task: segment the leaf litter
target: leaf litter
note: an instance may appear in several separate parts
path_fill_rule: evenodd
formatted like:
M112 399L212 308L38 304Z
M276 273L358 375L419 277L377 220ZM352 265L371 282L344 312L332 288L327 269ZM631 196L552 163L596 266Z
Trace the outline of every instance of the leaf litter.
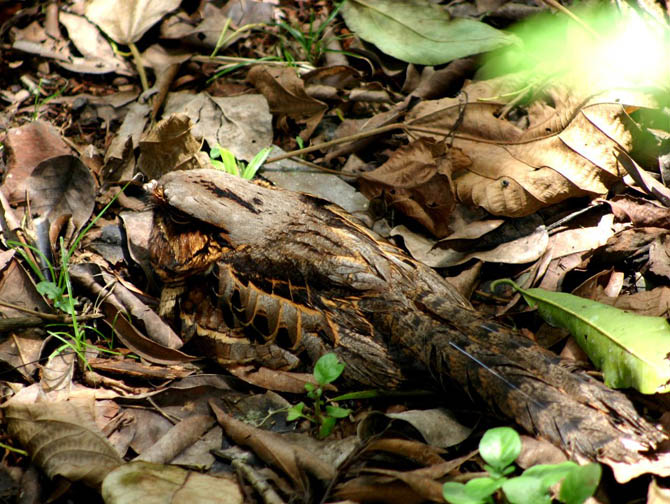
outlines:
M277 20L308 32L332 13L332 2L229 2L221 8L207 1L193 11L176 2L116 2L97 0L86 7L67 3L42 11L10 4L2 7L5 76L0 97L6 105L0 115L5 173L1 190L4 256L0 285L5 340L0 343L0 358L9 372L2 385L11 397L3 406L7 433L50 478L59 475L100 489L105 502L138 500L154 492L169 501L178 491L204 502L216 491L234 503L257 491L258 499L330 497L405 502L440 499L439 484L481 464L465 436L475 427L476 437L496 419L467 418L457 403L439 421L420 395L348 402L356 413L323 442L309 438L309 425L286 424L280 411L296 402L311 374L241 365L210 375L212 364L181 349L183 333L157 317L157 289L146 254L148 231L135 209L147 207L137 184L128 186L109 212L122 238L97 248L87 239L75 253L71 276L76 286L77 310L98 348L83 365L62 351L44 326L55 310L37 291L25 258L33 257L40 219L47 219L47 243L58 258L59 236L71 240L124 184L140 173L154 179L169 171L207 165L207 152L217 143L247 163L261 148L276 145L263 174L276 183L338 201L386 236L396 237L414 257L456 278L481 311L504 316L532 337L550 331L535 314L502 299L487 287L494 280L510 276L524 286L572 293L643 315L667 318L670 272L667 259L668 193L659 164L667 152L667 120L662 103L647 89L579 89L558 78L528 86L528 72L488 79L474 55L519 42L499 26L507 3L489 11L496 24L449 16L439 4L413 0L411 7L387 0L348 1L323 39L307 41L325 56L315 61L273 23ZM245 475L242 482L214 471L211 449L226 439L250 451L221 455ZM632 467L612 460L618 481L661 470L653 464ZM534 437L525 440L525 457L541 464L552 460ZM272 158L303 146L327 145L283 163ZM379 417L375 411L417 417L410 428ZM663 400L651 395L644 403L651 418L661 419ZM186 470L169 464L176 454L193 445ZM459 36L459 25L482 31L478 42ZM439 12L428 27L413 20L426 9ZM318 172L310 184L306 171L342 170L342 177ZM399 30L380 29L375 16L382 15ZM618 495L617 483L608 480L601 488L611 496ZM252 451L270 466L262 468L248 462ZM16 467L25 467L18 451L10 461ZM552 339L552 349L561 352L561 337ZM135 472L138 484L128 485L127 474ZM7 247L8 238L22 244L18 250ZM398 43L397 30L413 35ZM127 462L136 455L154 462ZM192 471L206 468L216 479ZM39 492L50 493L53 487L48 481ZM55 354L66 366L54 369ZM90 232L104 237L100 223ZM209 440L195 450L195 439ZM461 451L440 451L453 444Z

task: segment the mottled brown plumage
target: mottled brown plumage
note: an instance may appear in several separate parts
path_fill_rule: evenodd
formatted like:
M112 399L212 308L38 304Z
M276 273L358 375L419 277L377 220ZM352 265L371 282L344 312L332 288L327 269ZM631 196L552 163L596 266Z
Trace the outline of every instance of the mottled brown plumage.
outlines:
M325 352L334 351L346 362L345 377L366 386L393 388L411 384L448 391L455 387L467 393L472 400L565 448L570 453L592 459L635 461L639 452L653 449L665 436L639 416L624 394L609 389L581 371L571 370L557 357L512 330L479 314L455 289L430 268L409 258L400 250L375 236L339 207L310 196L257 185L212 169L168 173L154 188L158 203L151 243L154 266L167 286L182 285L182 316L202 334L232 326L227 345L218 358L224 362L256 362L270 367L290 369L301 360L310 364ZM445 394L444 401L448 406L451 397Z

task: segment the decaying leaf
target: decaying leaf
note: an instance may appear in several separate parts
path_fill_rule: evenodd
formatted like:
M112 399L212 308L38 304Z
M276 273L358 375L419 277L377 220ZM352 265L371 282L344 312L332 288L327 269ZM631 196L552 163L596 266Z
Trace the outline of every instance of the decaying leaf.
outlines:
M211 476L188 470L176 466L155 464L139 461L125 464L110 473L103 483L102 488L102 498L109 503L128 504L140 502L170 503L185 502L208 504L217 504L223 502L234 504L241 504L245 501L238 483L228 478Z
M144 135L140 143L140 155L138 161L138 170L144 174L150 179L156 179L171 171L209 167L209 158L205 153L200 151L201 143L197 141L191 132L194 124L186 114L173 114L160 121L157 125Z
M22 403L10 401L5 407L5 417L10 435L16 438L26 448L37 465L51 478L60 475L72 481L81 481L91 486L98 486L108 473L122 463L122 459L110 444L95 423L92 400L73 399L68 401L54 402Z
M478 251L462 250L447 247L443 248L439 246L439 242L412 231L400 224L391 230L391 236L401 236L407 248L413 257L432 267L447 267L462 264L474 258L487 262L518 264L530 263L540 258L546 251L549 239L545 226L539 226L529 234L498 245L491 249Z
M335 468L323 462L314 453L284 439L279 434L255 428L228 415L222 409L210 402L212 408L218 421L222 426L229 437L237 443L251 448L262 459L283 471L302 492L306 491L305 484L307 480L303 471L307 471L317 478L323 481L330 481L335 475Z
M382 434L393 424L392 432L399 432L408 431L413 433L417 431L427 443L433 447L445 448L459 444L470 436L472 429L458 422L452 412L444 408L437 408L424 410L409 410L398 413L392 413L370 412L358 425L358 432L361 437L368 440L372 437ZM421 450L422 455L427 457L430 452L423 444ZM417 460L416 456L412 457Z
M11 203L16 203L25 201L26 184L29 176L39 163L53 157L71 154L71 149L65 144L57 130L53 126L41 121L34 121L8 131L5 143L8 152L7 169L3 183L3 191Z
M597 96L581 99L556 86L547 91L555 106L545 104L530 117L531 122L526 130L499 116L503 104L490 101L508 88L496 88L500 81L475 84L464 90L469 96L469 103L464 103L457 98L447 98L419 103L408 115L408 123L455 133L451 155L453 172L452 177L457 197L464 203L481 206L494 215L517 216L528 215L545 206L560 202L570 197L605 194L610 186L626 174L617 157L618 151L632 148L630 121L623 104L612 100L610 96ZM488 98L487 102L474 102L477 97Z
M105 0L94 0L86 6L86 15L91 21L99 26L110 38L119 43L128 45L139 40L142 36L148 30L166 14L179 6L180 0L123 0L112 2Z
M210 149L217 144L229 150L239 159L249 161L263 148L272 144L272 119L267 102L261 95L245 95L229 97L214 97L204 93L196 94L181 92L168 94L163 115L178 113L187 115L193 123L191 134L197 139L206 141Z
M95 202L95 190L93 178L89 170L77 157L67 155L50 158L44 161L37 166L28 180L28 193L33 214L42 217L47 218L53 223L62 218L70 217L76 229L81 229L91 216Z
M307 95L304 89L304 83L296 74L293 69L285 67L269 67L260 65L252 67L249 72L247 78L268 100L272 112L280 116L287 116L305 125L304 129L300 134L303 140L307 140L321 120L327 108L326 104Z
M429 139L420 139L395 151L388 161L378 168L361 176L361 191L369 197L373 197L381 190L389 204L424 226L439 239L445 236L450 232L448 226L449 216L456 203L451 187L449 163L444 152L444 146Z
M113 72L125 75L132 75L132 71L127 61L114 51L111 45L94 25L84 17L66 12L59 11L59 20L67 29L70 39L76 48L84 57L69 56L68 61L57 61L59 65L73 72L91 73L95 74Z

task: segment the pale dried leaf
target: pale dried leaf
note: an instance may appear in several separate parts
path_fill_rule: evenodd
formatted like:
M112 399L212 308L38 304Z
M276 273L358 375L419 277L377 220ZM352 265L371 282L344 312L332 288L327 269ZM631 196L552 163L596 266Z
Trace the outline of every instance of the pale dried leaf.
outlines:
M5 407L5 417L10 435L18 440L27 449L35 463L51 478L60 475L72 481L81 481L91 486L98 486L110 471L121 464L122 460L95 423L93 408L94 402L88 398L57 402L20 403L11 401Z
M67 30L70 39L77 49L84 57L71 56L68 61L56 61L63 67L73 72L92 73L101 73L114 72L124 75L130 75L134 73L127 61L115 53L111 45L102 35L96 26L83 17L60 10L59 15L59 22L64 25Z
M175 170L185 170L209 167L209 158L205 153L200 151L201 143L192 135L193 124L190 118L185 114L171 114L157 124L140 139L140 154L137 169L150 179L157 179L166 173Z
M482 84L465 89L470 101L465 104L457 97L419 103L408 115L408 123L444 130L447 134L457 127L452 149L453 179L457 196L463 203L481 206L495 215L516 216L528 215L543 207L577 196L604 194L624 173L616 154L617 149L629 150L632 146L629 119L622 104L609 102L597 96L586 100L567 94L559 88L553 90L554 107L536 105L533 111L531 127L525 130L498 116L502 104L490 102L475 103L471 95L487 94ZM494 89L500 80L490 83L489 98L498 94Z
M225 477L215 477L183 469L176 466L155 464L139 461L125 464L110 473L103 483L102 488L102 496L106 504L134 504L141 502L156 504L194 503L203 504L218 504L222 502L233 504L240 504L244 502L243 495L237 482Z
M293 69L285 67L269 67L260 65L252 67L248 73L247 78L265 97L270 105L270 109L273 113L290 117L306 126L300 135L304 140L308 139L320 121L327 108L326 104L307 95L304 89L304 83L296 74Z
M190 117L194 124L191 133L196 139L206 141L210 149L217 144L229 150L239 159L249 161L263 148L270 146L272 142L272 117L269 111L267 102L261 95L246 95L230 97L213 97L205 93L170 93L166 101L164 114L182 113Z
M446 409L442 408L437 409L415 410L410 410L398 413L388 413L387 416L393 419L407 422L419 431L428 444L438 447L445 448L456 445L468 438L472 432L472 428L467 427L457 421L453 413Z
M511 264L521 264L533 262L542 256L548 246L549 236L543 225L531 234L500 245L491 250L468 252L464 252L447 248L441 248L437 246L439 242L413 232L401 224L391 229L391 236L402 236L406 247L414 258L432 267L448 267L464 263L475 258L485 262L497 262Z
M102 0L94 0L86 6L86 16L103 30L110 38L119 43L127 45L138 41L143 35L148 30L166 14L179 6L181 0L120 0L116 1Z

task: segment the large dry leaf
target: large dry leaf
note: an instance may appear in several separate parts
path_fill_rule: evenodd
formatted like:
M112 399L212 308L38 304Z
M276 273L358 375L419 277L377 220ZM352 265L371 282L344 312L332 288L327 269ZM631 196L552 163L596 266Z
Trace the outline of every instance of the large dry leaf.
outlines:
M95 423L92 400L85 399L57 402L22 403L11 401L4 408L5 417L9 434L16 439L27 449L35 463L51 478L60 475L72 481L81 481L91 486L98 486L109 472L121 464L122 460Z
M140 39L144 33L169 12L177 8L181 2L180 0L119 0L115 1L105 0L94 0L86 7L86 16L103 30L110 38L119 43L127 45Z
M160 345L170 348L179 348L184 344L181 339L164 320L135 294L125 286L120 278L104 270L94 263L81 263L70 266L70 274L72 281L86 290L91 299L104 299L104 303L112 305L117 312L126 313L135 319L140 321L149 339ZM142 225L142 221L134 220L132 228L125 227L134 233L143 233L144 239L148 239L150 232Z
M268 463L281 469L293 482L304 496L306 490L305 485L307 480L305 470L321 481L330 481L335 475L336 471L334 467L323 462L316 454L288 441L278 434L253 427L230 416L215 404L210 402L213 411L218 421L224 429L228 437L238 444L250 447L259 457Z
M93 178L89 170L78 158L68 155L64 155L48 159L39 164L34 170L28 181L28 193L33 214L47 218L53 223L70 215L76 229L80 229L87 222L91 215L95 204L95 187Z
M422 138L396 150L386 163L375 170L361 174L361 190L367 197L375 197L381 192L389 204L421 224L435 236L441 238L449 234L448 219L456 203L452 190L449 174L450 170L448 162L444 156L444 146L429 139Z
M69 55L68 61L62 61L56 60L59 65L73 72L90 73L96 74L114 72L125 75L132 75L133 71L127 61L114 51L111 45L100 32L95 25L82 16L60 11L59 16L59 22L64 25L68 32L69 38L83 57Z
M140 460L151 463L166 463L170 462L179 454L198 440L215 423L214 418L208 415L192 415L176 424L152 446L140 454L135 460Z
M139 461L125 464L110 473L103 483L102 488L102 496L106 504L135 504L139 502L161 504L191 503L206 504L216 504L224 502L231 504L242 504L244 500L241 490L236 482L224 477L215 477L183 469L176 466L155 464Z
M411 432L410 438L416 431L432 447L445 448L459 444L470 436L473 429L458 422L453 413L445 408L436 408L423 410L409 410L397 413L370 412L360 423L357 428L358 435L362 438L367 439L381 435L388 430L395 432ZM420 457L413 457L415 459L427 457L430 452L425 445L421 444Z
M11 203L17 203L25 201L26 181L36 166L43 161L53 157L70 154L71 150L61 138L60 134L53 126L41 121L34 121L19 127L8 130L5 142L8 154L7 161L7 167L2 188L3 192Z
M240 39L249 35L250 31L241 29L236 35L235 31L246 25L253 24L270 24L273 20L273 13L277 7L267 2L260 2L245 0L226 3L220 8L211 3L204 3L199 10L190 16L181 11L167 18L161 26L161 38L176 39L186 42L190 45L202 46L212 48L216 46L226 23L230 23L221 50L231 45Z
M270 146L272 142L272 119L267 102L261 95L246 95L230 97L213 97L205 93L191 94L193 93L169 93L166 101L164 113L165 117L174 113L186 114L194 123L191 133L198 140L204 139L211 149L217 144L229 150L239 159L249 161L263 148Z
M105 154L105 167L103 171L103 177L106 182L117 181L128 181L134 176L135 158L133 151L138 145L151 111L151 107L146 103L135 102L130 105L121 125Z
M105 316L104 321L113 329L116 335L128 349L150 362L167 365L173 365L192 361L197 359L178 350L159 344L143 335L136 327L131 324L119 310L110 303L103 303L103 309Z
M309 138L320 121L327 108L326 104L307 95L304 89L304 84L292 68L278 67L253 66L246 77L268 100L272 112L281 115L287 116L306 125L300 136L305 140Z
M278 186L292 191L308 193L335 203L354 215L360 216L366 214L369 204L368 199L359 192L349 183L334 174L317 171L291 159L285 159L263 165L263 176ZM274 146L272 156L283 153L279 147Z
M548 233L544 225L538 226L531 234L500 244L489 250L473 251L463 251L450 248L442 248L438 246L438 242L410 230L402 224L391 229L391 236L402 236L405 245L414 258L432 267L438 268L449 267L465 263L475 258L485 262L491 262L511 264L521 264L533 262L540 258L546 251L549 241Z
M501 109L501 103L473 102L474 97L494 97L504 90L497 87L498 81L493 83L480 83L467 90L470 102L463 104L457 97L419 103L409 114L408 123L450 132L457 128L451 155L453 166L452 176L458 198L464 203L481 206L495 215L514 216L528 215L545 206L560 202L570 197L605 194L610 187L625 174L616 155L619 150L630 150L632 143L628 117L624 105L608 98L596 96L585 100L571 95L556 86L548 91L554 106L539 104L532 109L529 117L530 127L525 130L497 115Z
M172 114L161 121L145 134L140 142L140 155L138 161L138 170L151 179L156 179L173 170L184 170L200 168L205 168L209 166L209 159L205 153L200 151L201 142L197 141L191 132L193 124L190 118L185 114Z

